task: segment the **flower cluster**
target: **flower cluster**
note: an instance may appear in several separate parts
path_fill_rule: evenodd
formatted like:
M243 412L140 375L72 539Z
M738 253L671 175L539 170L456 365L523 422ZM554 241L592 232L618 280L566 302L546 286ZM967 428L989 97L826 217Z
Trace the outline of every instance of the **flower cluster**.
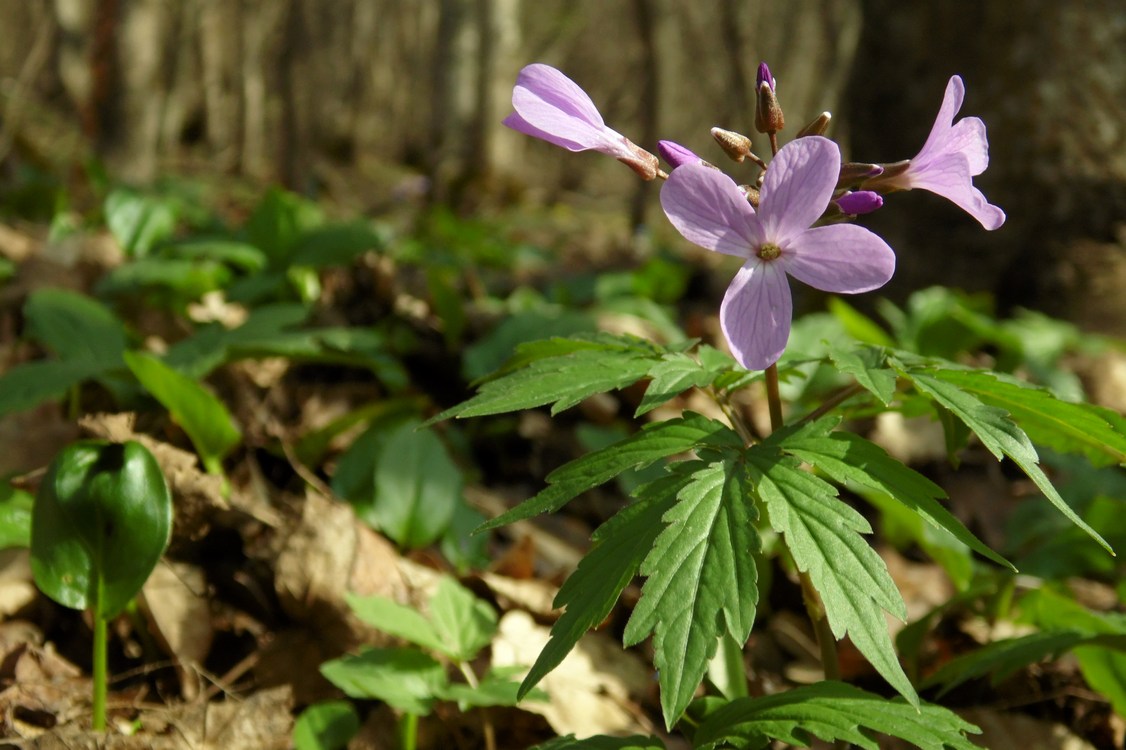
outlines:
M626 163L644 178L667 177L660 196L663 210L674 227L688 240L704 248L739 258L744 262L725 294L720 310L721 328L736 359L750 370L767 369L781 357L788 339L793 314L788 275L825 292L862 293L883 286L893 275L896 257L886 242L868 230L846 222L853 217L882 207L884 193L918 188L940 195L966 211L990 231L1005 221L1003 210L989 203L972 181L989 164L985 124L975 116L953 122L965 96L962 78L953 75L928 139L914 159L887 165L843 163L837 144L822 136L830 120L825 112L780 149L775 136L785 123L777 97L777 82L764 63L759 67L756 129L769 135L774 156L768 164L752 152L749 137L715 127L711 133L731 159L756 163L764 170L754 185L741 185L685 147L661 140L657 150L673 170L667 175L658 168L659 159L608 127L588 95L565 75L548 65L532 64L521 70L513 95L514 113L504 120L506 126L572 151L595 150Z

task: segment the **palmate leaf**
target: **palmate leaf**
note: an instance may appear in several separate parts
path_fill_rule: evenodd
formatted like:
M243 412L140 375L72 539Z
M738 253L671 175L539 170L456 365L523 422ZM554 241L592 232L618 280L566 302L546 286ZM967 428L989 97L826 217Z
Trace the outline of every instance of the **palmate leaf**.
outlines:
M845 484L853 482L889 496L916 513L933 527L947 532L963 544L998 564L1016 571L1015 567L974 535L937 500L947 496L943 490L925 477L889 456L881 447L853 433L832 431L841 420L837 417L826 417L791 431L775 433L767 442L776 445L782 450L816 467L838 483Z
M857 347L841 348L828 341L828 353L833 362L840 371L853 376L859 384L874 395L886 406L890 404L896 388L896 373L887 366L887 356L885 350L874 347Z
M744 465L731 458L718 463L684 462L675 466L677 472L691 472L691 480L679 490L676 504L664 515L665 526L639 570L647 579L622 637L628 647L653 634L654 663L658 670L662 708L666 726L671 726L685 710L716 651L719 637L726 631L739 643L745 643L753 623L758 596L757 572L753 556L760 546L754 524L757 513L752 503Z
M914 705L918 705L918 697L897 659L883 614L883 609L902 619L907 618L905 605L882 560L860 535L872 531L866 520L849 506L838 500L833 486L801 469L795 460L779 455L773 445L758 445L747 452L753 483L764 504L772 528L785 536L787 545L799 570L807 573L822 598L829 624L835 637L841 640L847 633L856 646L887 681Z
M1083 454L1094 466L1126 464L1126 430L1114 427L1122 418L1107 409L1084 403L1071 403L1056 398L1050 391L995 374L981 371L940 369L933 372L935 377L973 394L986 404L1003 409L1028 435L1033 442L1062 452Z
M694 387L702 387L712 383L724 368L712 366L697 360L687 354L678 352L668 354L661 358L649 371L650 382L634 416L640 416L665 403L684 391Z
M703 445L739 447L742 443L737 434L724 424L692 412L686 412L683 417L650 424L638 432L607 447L587 454L555 470L547 476L548 487L509 511L483 525L480 530L496 528L546 512L553 512L578 495L610 480L627 470L647 466L663 458L691 450Z
M972 430L991 453L999 460L1004 456L1014 461L1053 505L1066 517L1113 554L1111 546L1064 501L1040 467L1038 454L1027 435L1010 417L1004 409L986 403L954 382L947 380L949 373L937 369L909 368L897 363L897 370L912 381L916 389L932 398Z
M519 695L523 696L564 659L583 635L606 618L623 590L635 576L642 561L650 551L658 535L664 527L661 519L676 501L678 493L691 479L691 475L676 473L637 488L634 493L639 500L621 511L597 529L594 536L595 545L583 558L556 595L553 606L566 609L551 629L551 637L522 683Z
M892 701L840 682L827 681L764 697L736 699L708 716L694 735L695 747L704 750L734 745L745 750L757 750L768 746L774 738L791 745L808 747L813 737L829 742L841 740L869 750L878 750L875 735L889 735L903 739L924 750L979 750L965 735L981 733L979 729L945 708L926 704L916 707L899 700Z

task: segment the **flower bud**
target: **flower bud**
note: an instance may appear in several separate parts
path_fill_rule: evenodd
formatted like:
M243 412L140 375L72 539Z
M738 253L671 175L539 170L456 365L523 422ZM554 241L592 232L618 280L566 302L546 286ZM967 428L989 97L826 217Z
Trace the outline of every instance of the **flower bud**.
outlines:
M839 189L846 188L877 176L883 174L885 168L879 165L868 163L847 162L842 164L836 188Z
M799 131L795 137L799 138L814 135L823 135L828 129L831 119L831 112L825 111Z
M687 164L701 163L703 161L700 157L690 150L674 142L666 140L662 140L658 142L658 152L663 159L674 168Z
M755 122L756 130L763 133L776 133L784 128L784 118L782 110L776 97L775 88L776 82L766 63L760 63L757 79L757 92Z
M659 160L657 156L636 145L626 139L626 144L631 154L630 157L619 157L618 160L628 166L644 180L648 181L656 178L659 171Z
M752 142L750 138L734 131L727 130L717 127L713 127L710 133L725 153L734 161L741 162L748 156L753 155L751 150Z
M870 213L883 206L883 198L873 191L861 190L853 192L847 192L835 201L837 205L843 213L855 216Z
M911 165L910 159L897 162L879 165L871 165L880 167L881 171L869 176L860 183L865 189L883 192L890 192L904 187L897 178L907 172Z
M757 209L759 205L760 197L760 192L758 187L746 184L741 184L738 187L750 204Z

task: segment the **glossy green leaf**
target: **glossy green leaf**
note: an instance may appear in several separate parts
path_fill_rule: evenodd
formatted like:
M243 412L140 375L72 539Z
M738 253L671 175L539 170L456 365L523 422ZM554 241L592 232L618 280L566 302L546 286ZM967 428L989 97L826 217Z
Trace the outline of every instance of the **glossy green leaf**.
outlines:
M105 200L104 209L107 226L126 254L135 258L145 257L156 244L170 237L175 231L178 218L178 213L173 203L164 198L141 194L125 189L118 189L111 192Z
M871 528L862 516L838 498L834 487L800 468L796 460L778 455L770 445L752 447L747 454L756 491L764 503L771 527L785 537L787 546L798 568L807 573L822 599L829 624L835 637L841 640L847 633L856 646L883 677L915 706L919 698L896 658L883 612L887 611L902 620L906 619L905 605L882 560L860 534L871 533Z
M430 620L442 645L440 650L456 661L468 662L476 657L481 650L491 642L497 628L497 615L493 607L448 576L443 576L439 581L436 591L429 601Z
M320 671L326 679L354 699L378 699L398 710L419 715L429 714L436 699L442 694L448 683L446 672L442 665L431 657L415 649L405 648L368 648L359 653L328 661L321 665Z
M546 512L553 512L581 493L607 482L625 471L646 466L664 458L691 450L703 445L741 447L742 443L737 434L724 424L692 412L686 412L683 417L649 424L638 432L603 449L591 452L553 471L547 478L549 486L521 504L484 525L481 529L492 529Z
M647 579L622 637L627 646L637 644L652 633L655 664L661 689L661 703L666 726L671 727L688 706L717 648L719 638L725 632L742 645L750 635L758 597L755 557L760 545L754 525L757 516L743 467L731 459L698 467L702 462L686 462L676 466L680 472L696 468L677 495L677 503L662 517L665 525L639 570Z
M241 434L223 403L211 392L194 380L178 372L153 355L139 352L126 352L124 356L126 363L143 387L167 409L173 418L184 430L200 455L207 470L214 473L221 471L220 461L241 442Z
M152 454L140 444L132 441L122 444L99 441L79 441L62 450L49 467L38 492L32 514L31 563L35 584L48 596L63 605L77 609L94 609L97 616L108 617L122 610L138 592L161 557L170 539L172 510L170 493L160 468Z
M877 736L884 735L900 738L923 750L980 750L964 735L981 733L979 729L947 709L927 704L914 705L872 694L840 682L826 681L763 697L737 699L708 715L695 734L695 747L704 750L732 745L748 750L758 750L769 746L776 740L795 746L808 747L814 737L827 742L843 741L868 750L878 750Z
M416 420L409 420L394 428L382 442L374 467L373 503L365 517L398 544L411 549L427 546L442 536L449 526L457 505L462 502L463 475L432 430L422 429Z
M296 750L343 750L360 729L360 719L351 702L343 700L330 700L315 703L307 707L298 717L294 725L292 739Z

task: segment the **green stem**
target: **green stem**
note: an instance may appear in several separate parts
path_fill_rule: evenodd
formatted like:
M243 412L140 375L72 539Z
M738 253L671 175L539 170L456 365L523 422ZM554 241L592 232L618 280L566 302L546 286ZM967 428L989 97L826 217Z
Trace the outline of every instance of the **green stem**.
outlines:
M717 662L718 672L715 677L716 682L723 681L723 684L716 684L722 694L729 700L749 696L748 681L743 656L743 645L725 631L720 640L717 655Z
M418 714L412 713L406 713L403 717L400 727L401 733L401 745L404 750L417 750L417 742L419 718Z
M783 419L778 376L777 363L771 365L764 371L772 433L783 427Z
M93 673L93 690L92 723L93 730L98 732L105 731L106 725L107 667L107 644L108 636L107 619L102 617L100 605L94 612Z

